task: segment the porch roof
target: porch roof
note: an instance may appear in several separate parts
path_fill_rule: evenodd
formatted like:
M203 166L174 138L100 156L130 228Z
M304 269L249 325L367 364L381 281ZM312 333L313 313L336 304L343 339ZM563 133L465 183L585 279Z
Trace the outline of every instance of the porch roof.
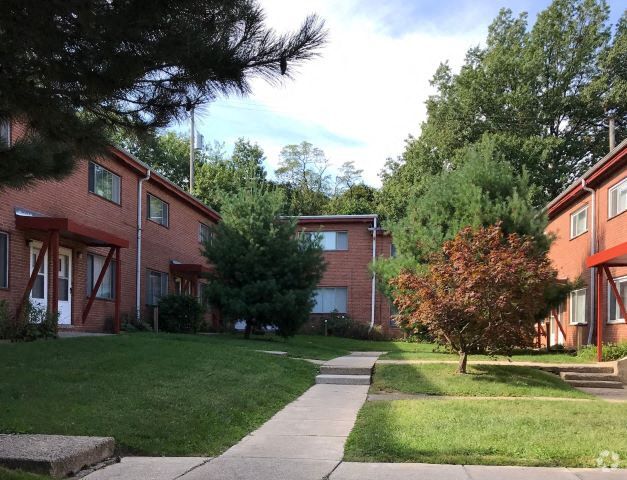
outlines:
M624 242L615 246L602 251L590 256L586 260L586 265L588 268L600 266L604 265L609 267L616 266L627 266L627 242Z
M87 226L74 221L68 218L60 217L32 216L16 215L16 228L23 230L56 231L64 238L75 240L90 246L128 248L130 244L128 240L99 229Z
M182 274L195 275L199 276L210 272L211 268L207 266L202 264L190 263L170 263L170 271L173 273L178 273Z

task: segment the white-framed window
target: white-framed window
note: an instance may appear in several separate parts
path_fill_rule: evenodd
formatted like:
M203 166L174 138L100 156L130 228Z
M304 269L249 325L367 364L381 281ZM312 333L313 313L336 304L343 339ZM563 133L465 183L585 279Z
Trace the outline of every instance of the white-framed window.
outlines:
M627 209L627 177L620 182L611 188L608 193L608 218L611 218L621 213Z
M314 232L305 232L305 235L309 236L310 238L318 240L323 250L327 251L342 250L348 250L348 232L344 231L318 231Z
M608 285L608 319L607 323L625 323L625 319L622 316L619 305L612 288ZM625 305L627 305L627 276L615 279L615 283Z
M101 272L105 262L105 257L100 255L89 253L91 254L87 254L87 295L90 296ZM115 299L115 260L111 260L106 272L105 273L101 284L96 294L96 298L107 299Z
M211 240L213 235L212 230L210 226L201 222L199 222L199 242L203 244L204 244Z
M0 288L8 288L9 280L8 276L9 272L9 235L4 232L0 232Z
M89 162L88 187L90 192L95 194L115 203L120 204L120 195L121 177L106 169L97 163Z
M165 202L152 194L148 194L148 211L147 215L148 219L152 221L167 227L169 226L169 205Z
M572 213L570 217L570 239L574 238L584 233L588 230L587 222L588 212L588 206L586 205L573 213Z
M160 298L168 293L168 282L169 278L167 273L152 270L148 270L147 277L148 275L147 284L147 295L146 304L153 306L158 305Z
M312 313L330 313L334 312L341 313L347 313L347 287L324 287L316 289L315 294L315 305Z
M0 121L0 147L4 147L6 148L10 147L11 143L11 130L9 120Z
M583 324L587 324L586 317L586 288L580 289L571 292L569 300L569 323L572 325Z

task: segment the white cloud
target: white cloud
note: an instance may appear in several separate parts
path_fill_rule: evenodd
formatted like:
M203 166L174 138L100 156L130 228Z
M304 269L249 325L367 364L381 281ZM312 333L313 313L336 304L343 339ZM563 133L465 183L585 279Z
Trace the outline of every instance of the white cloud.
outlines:
M322 148L335 166L352 159L363 170L366 182L379 185L378 173L387 157L401 154L408 134L416 135L425 116L424 102L432 90L428 83L440 61L448 60L454 68L460 65L468 48L480 42L485 36L488 19L469 31L440 31L423 23L414 29L404 26L402 35L391 35L389 26L381 23L389 11L381 11L379 16L372 8L361 14L356 0L260 0L267 15L267 23L281 32L294 29L308 13L315 12L325 19L329 32L328 43L319 57L300 67L293 81L288 80L281 85L270 85L262 80L253 80L253 95L248 99L227 99L217 102L226 107L230 106L241 115L251 114L254 110L274 112L298 124L321 127L303 131L303 137L290 139L289 144L307 140ZM271 169L277 165L280 148L288 142L271 134L261 133L252 138L265 149ZM317 136L321 128L342 137L357 140L361 145L355 146ZM247 132L238 132L234 121L232 138L221 138L227 142ZM220 108L214 108L212 116L212 122L220 122Z

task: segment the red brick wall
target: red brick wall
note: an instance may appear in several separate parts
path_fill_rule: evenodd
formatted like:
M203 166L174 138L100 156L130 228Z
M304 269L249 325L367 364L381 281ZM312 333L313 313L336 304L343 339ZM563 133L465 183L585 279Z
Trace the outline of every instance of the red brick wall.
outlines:
M0 206L0 231L9 233L9 289L0 289L0 300L7 299L12 309L16 309L28 281L30 270L28 241L33 240L43 240L45 233L20 231L15 228L15 208L29 209L49 216L66 217L79 223L112 233L129 241L129 248L121 250L121 313L133 315L135 311L137 189L138 179L144 176L112 155L97 160L101 165L121 177L121 204L119 205L88 192L88 162L81 161L73 173L61 181L39 182L27 189L3 191ZM169 273L169 264L173 260L183 263L206 263L200 252L201 245L198 240L198 223L214 224L213 220L196 208L185 202L151 179L144 183L143 202L143 229L141 296L144 306L146 293L146 268ZM62 237L59 245L72 249L72 323L74 328L92 331L110 330L115 305L112 300L96 299L84 325L81 320L82 312L87 302L86 272L87 253L107 254L109 248L94 248ZM147 191L169 203L170 224L167 228L147 220ZM173 275L169 274L170 292L174 290ZM14 138L22 133L15 127L12 133ZM53 269L49 267L49 289Z
M585 261L590 252L592 211L590 193L570 205L549 221L547 232L553 234L556 238L550 249L550 257L559 273L559 278L567 278L573 281L581 276L584 280L587 291L587 302L592 301L593 297L590 290L590 270L585 267ZM597 252L627 241L627 211L608 220L608 195L609 189L627 177L627 164L603 181L600 185L595 186L596 193L595 202L595 213L597 229L596 236L598 243L596 247ZM605 342L615 342L627 340L627 327L624 323L620 324L607 324L608 309L607 304L608 286L604 280L602 300L602 313L604 321L603 329ZM562 325L566 331L566 345L571 347L577 344L577 330L580 329L584 344L587 339L589 326L591 321L589 313L589 303L586 310L587 327L569 325L570 311L570 301L565 301ZM570 239L570 215L584 205L588 205L588 231L575 239ZM627 267L611 268L612 274L615 278L627 275Z
M361 221L331 222L313 223L309 222L300 226L303 231L337 231L348 232L348 250L342 251L326 251L324 255L327 267L319 287L347 287L347 315L358 322L370 324L371 318L371 308L372 276L368 267L372 261L372 232L368 230L373 224ZM381 325L384 330L390 334L399 335L400 331L396 328L390 326L390 306L386 298L381 292L377 291L375 303L375 325ZM389 257L391 253L391 236L379 233L376 240L377 244L377 257Z

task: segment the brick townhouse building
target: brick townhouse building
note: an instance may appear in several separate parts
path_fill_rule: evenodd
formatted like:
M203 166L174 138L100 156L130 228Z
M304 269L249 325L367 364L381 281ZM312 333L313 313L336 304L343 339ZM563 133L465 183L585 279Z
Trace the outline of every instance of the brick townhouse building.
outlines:
M0 300L7 300L12 312L16 312L24 299L58 312L60 328L89 331L118 331L122 316L148 313L160 296L168 292L184 292L200 296L202 289L198 288L202 272L207 270L205 258L201 255L201 242L210 235L212 226L221 219L218 214L126 152L111 146L108 153L92 161L81 161L71 175L59 181L38 182L23 190L7 189L0 192ZM12 143L23 134L19 125L5 125L0 128L0 141Z
M320 236L327 266L323 278L316 291L316 304L312 313L312 324L309 328L317 328L320 321L326 319L334 311L348 315L352 320L375 326L381 326L383 331L390 336L397 336L401 333L393 321L391 307L387 299L376 287L376 281L369 268L370 263L377 258L392 256L392 238L380 228L377 215L340 215L302 216L298 217L298 225L302 232L315 234Z
M558 272L558 278L573 280L581 278L584 286L572 293L560 308L552 312L548 328L544 328L550 345L562 344L568 347L576 347L583 344L627 341L627 329L624 305L627 299L627 141L623 141L546 206L549 220L546 232L555 236L549 255Z

